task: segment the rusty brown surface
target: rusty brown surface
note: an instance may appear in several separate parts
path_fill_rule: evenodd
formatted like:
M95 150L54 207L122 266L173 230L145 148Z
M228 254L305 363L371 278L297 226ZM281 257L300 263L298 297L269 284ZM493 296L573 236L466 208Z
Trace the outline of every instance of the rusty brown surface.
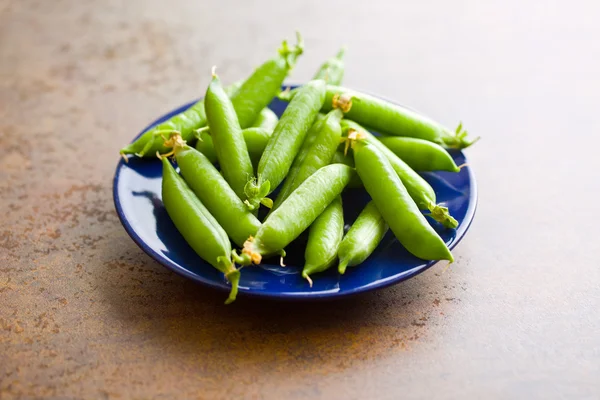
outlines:
M287 3L239 2L234 6L188 1L5 1L0 3L0 251L0 398L114 398L391 399L404 398L597 398L600 393L600 350L598 240L593 203L599 194L598 121L600 53L595 3L574 6L513 2L432 2L391 6L392 2ZM222 296L171 273L145 255L127 236L114 212L110 186L120 147L156 116L200 95L208 82L210 65L219 64L220 75L235 81L272 53L281 37L293 35L292 27L304 32L308 49L293 78L308 79L316 66L344 43L349 44L347 84L383 94L427 112L450 125L462 117L470 131L485 138L468 152L480 184L480 207L471 231L455 252L456 263L445 272L439 266L401 285L341 301L303 304L260 301L241 297L233 306L223 307Z

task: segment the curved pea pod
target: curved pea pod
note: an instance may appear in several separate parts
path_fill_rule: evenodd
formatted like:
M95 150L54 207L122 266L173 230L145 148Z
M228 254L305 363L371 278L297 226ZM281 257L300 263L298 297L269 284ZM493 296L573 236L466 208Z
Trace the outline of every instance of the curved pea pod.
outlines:
M162 201L168 214L178 230L186 241L200 257L224 274L226 278L231 284L231 290L226 304L233 302L237 296L240 274L231 259L231 245L227 234L183 180L176 172L166 157L163 157Z
M278 51L278 55L259 66L247 80L242 85L232 99L233 105L238 116L241 127L246 128L252 125L261 111L268 105L279 92L282 84L289 72L294 66L298 57L303 53L303 42L299 33L297 33L297 44L291 47L285 40Z
M179 134L185 141L189 141L193 139L196 131L202 127L206 126L207 122L204 103L204 99L202 99L183 112L174 116L166 121L149 129L135 141L120 150L120 154L124 157L128 154L134 154L140 157L155 157L156 152L164 153L170 150L164 146L164 138L174 133ZM230 96L236 93L238 89L243 85L241 80L225 88L226 93Z
M309 275L324 271L333 266L337 258L338 248L342 239L344 231L344 223L342 203L341 197L339 195L317 218L311 225L309 229L308 240L305 252L305 264L301 276L307 280L312 288L312 281Z
M326 116L326 114L318 113L315 118L309 130L306 135L299 152L306 146L307 146L314 141L318 134L321 129L322 123ZM292 172L295 166L293 162L292 165L288 173L289 176Z
M339 246L337 255L339 259L338 272L344 274L348 266L355 266L363 262L372 254L383 238L389 228L387 224L373 201L370 201L361 212L344 237Z
M353 144L353 151L356 169L367 191L371 197L375 205L400 243L412 254L419 258L426 260L446 260L453 261L453 256L444 242L427 221L411 197L386 156L375 146L360 139Z
M241 247L249 236L255 235L262 223L249 211L244 203L236 194L208 158L198 151L186 145L174 148L175 158L180 169L181 174L188 185L207 209L214 217L234 243Z
M455 163L451 155L442 147L435 143L425 140L407 137L400 137L384 136L377 139L407 164L411 168L418 171L440 171L459 172L460 168Z
M354 162L353 157L349 154L344 155L344 153L338 150L334 154L331 161L332 164L337 163L344 164L354 168ZM356 173L347 186L349 188L359 188L363 187L362 183L359 177Z
M325 95L325 83L321 80L316 80L304 85L287 107L280 119L260 159L257 169L257 183L249 182L246 192L250 206L256 208L266 195L276 189L286 176L310 129L323 103Z
M272 132L277 124L279 119L276 113L266 106L259 114L255 121L253 122L252 127L257 128L262 128L271 132Z
M260 159L268 142L272 135L273 131L264 128L256 127L251 127L243 130L243 134L247 147L253 166L257 167Z
M242 130L243 137L253 166L257 165L269 139L273 133L267 129L256 127L252 127ZM198 140L196 144L196 149L202 153L214 164L218 161L210 131L207 129L198 133Z
M322 121L318 122L317 131L311 136L306 138L291 167L288 175L285 179L283 186L273 205L272 210L274 210L303 182L316 171L322 167L329 164L339 145L341 137L341 128L340 124L343 114L341 110L337 109L331 111Z
M245 199L244 188L248 179L254 175L253 167L237 116L231 101L223 89L218 78L213 69L213 78L208 87L205 98L205 108L208 124L213 142L215 151L223 176L240 199Z
M210 131L207 127L198 132L197 137L198 139L195 146L196 150L200 152L206 156L212 164L216 164L218 161L217 155L214 146L213 140L210 133Z
M428 118L408 109L381 99L362 93L337 86L327 85L327 95L323 110L327 111L333 108L340 107L347 108L346 118L362 124L380 133L397 136L404 136L418 138L434 142L446 147L459 149L466 148L479 139L469 139L466 132L460 124L454 133L440 124Z
M312 79L323 79L327 83L333 85L340 85L343 79L345 67L344 62L344 57L346 48L342 47L335 56L329 59L322 65Z
M242 255L257 265L261 262L262 256L277 253L284 255L283 249L294 240L316 220L318 216L322 214L330 203L339 195L355 173L353 169L345 165L339 164L331 164L320 169L303 182L269 217L262 225L255 236L248 239L244 245Z
M410 195L419 208L430 211L429 216L449 228L456 228L458 224L457 220L450 215L447 207L436 204L436 193L428 182L410 167L367 130L358 124L352 121L344 119L342 123L343 132L349 134L353 131L357 132L364 136L366 141L372 144L376 147L385 155Z

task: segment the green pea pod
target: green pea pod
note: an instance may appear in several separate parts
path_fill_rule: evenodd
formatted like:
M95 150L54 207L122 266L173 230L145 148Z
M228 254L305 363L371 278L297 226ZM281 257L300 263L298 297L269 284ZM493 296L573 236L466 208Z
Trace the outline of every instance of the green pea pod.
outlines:
M252 127L258 128L262 128L271 132L272 132L277 124L279 119L276 113L266 106L259 114L255 121L253 122Z
M318 131L310 137L306 138L292 165L290 172L286 178L282 188L274 203L272 210L274 210L305 180L316 171L322 167L329 164L339 145L341 137L341 128L340 124L343 114L341 110L337 109L327 114L326 118L318 124Z
M346 108L346 118L358 122L380 133L397 136L404 136L418 138L434 142L446 147L461 149L471 145L479 139L467 139L467 131L462 129L462 123L453 133L439 123L408 109L376 97L337 86L327 85L327 96L323 110L327 111L333 108L340 107Z
M429 210L430 212L429 216L449 228L456 228L458 224L457 220L450 215L447 207L436 204L436 195L431 185L397 156L373 135L367 130L358 124L352 121L344 119L342 122L342 126L344 133L348 134L352 131L358 132L365 137L367 141L377 147L386 156L412 198L419 208Z
M341 198L339 195L317 218L310 226L305 254L305 264L301 276L307 280L312 288L312 281L309 275L315 273L321 272L333 266L337 258L337 252L344 233L344 224L343 211Z
M226 233L184 181L176 172L166 157L162 157L163 166L162 199L166 210L176 227L186 241L200 257L224 274L226 278L231 284L231 290L228 298L225 303L229 304L235 300L238 289L240 274L231 259L231 245Z
M299 33L297 33L297 42L296 46L289 46L286 40L283 42L279 50L279 54L275 57L267 61L257 68L253 73L242 85L232 99L233 104L239 119L239 122L242 128L250 127L260 113L273 99L278 93L284 80L290 71L294 66L298 57L303 53L303 42Z
M345 165L339 164L331 164L320 169L303 182L269 218L262 224L255 237L249 238L244 245L242 257L248 257L239 262L243 264L249 260L256 264L261 262L262 256L276 253L285 254L283 250L288 244L294 240L315 221L315 220L342 191L355 173L353 169Z
M244 188L247 182L254 174L252 163L237 116L231 101L224 91L218 78L213 69L213 78L208 87L205 98L205 109L208 123L217 157L223 176L241 200L245 200Z
M357 172L377 208L400 243L412 254L424 260L446 260L453 261L453 256L444 242L427 221L411 197L386 156L375 145L359 139L353 145L353 152Z
M459 172L460 168L455 163L451 155L442 147L435 143L425 140L407 137L403 137L383 136L378 138L383 144L407 164L411 168L418 171L440 171Z
M371 200L361 212L339 245L338 254L339 261L338 270L340 274L344 274L348 266L355 266L366 260L373 252L379 244L388 230L388 225L378 210L374 202Z
M214 144L208 127L198 132L197 137L198 139L195 147L198 151L202 153L209 159L211 163L216 164L218 160L216 152L214 148Z
M353 157L349 154L344 155L343 151L338 150L334 154L331 161L332 164L338 163L347 165L354 168L354 162ZM349 183L347 187L350 188L359 188L363 187L362 183L359 178L357 174L355 174Z
M326 112L334 108L342 107L348 119L355 121L383 134L398 136L412 137L430 141L449 148L463 149L475 143L479 138L472 139L468 138L468 132L462 126L461 122L453 133L440 124L422 115L403 107L375 97L338 86L327 85L327 96L322 110ZM277 96L281 100L290 102L297 93L297 89L281 91Z
M241 246L249 236L255 235L262 223L251 213L207 157L198 151L180 142L174 149L174 154L182 176L192 190L229 236L237 245Z
M249 182L246 192L250 206L256 208L266 195L276 189L286 176L311 126L323 104L325 92L325 83L321 80L316 80L304 85L287 107L280 119L262 155L257 168L257 182Z
M318 113L314 121L306 135L306 137L299 152L302 153L303 149L315 140L319 131L320 131L322 126L322 122L325 118L325 114ZM291 176L296 176L298 169L300 165L294 161L296 160L295 158L286 178L286 180ZM269 213L273 211L274 204L273 204Z
M253 166L257 165L267 143L273 132L264 128L254 127L243 129L242 132ZM198 140L196 144L196 149L204 154L213 164L217 162L217 156L215 151L213 141L208 128L198 133Z
M272 135L273 131L264 128L256 127L251 127L243 130L243 134L253 166L257 167L260 159L268 142Z
M340 85L343 79L345 67L344 62L344 56L346 48L342 47L337 54L333 57L329 59L322 65L312 79L323 79L327 83L333 85Z
M169 151L164 145L164 137L168 137L171 133L178 133L186 141L191 141L194 137L196 130L205 126L207 122L205 112L204 99L202 99L183 112L174 116L168 120L160 124L149 129L135 141L120 150L120 154L124 157L129 154L134 154L140 157L155 157L156 152L163 153ZM225 90L229 97L236 93L242 85L242 81L239 81L229 86Z
M299 152L300 153L305 146L307 146L314 141L321 129L323 121L327 115L322 113L318 113L309 130L306 135L305 139L303 142ZM293 162L288 174L289 176L293 171L295 165Z

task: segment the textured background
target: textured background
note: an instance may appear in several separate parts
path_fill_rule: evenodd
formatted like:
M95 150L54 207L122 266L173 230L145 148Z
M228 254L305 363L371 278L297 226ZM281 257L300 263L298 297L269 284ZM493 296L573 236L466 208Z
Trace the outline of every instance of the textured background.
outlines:
M599 166L600 34L598 2L435 0L408 3L385 1L162 1L156 0L22 1L0 0L0 325L0 398L119 398L382 399L413 398L598 398L600 394L600 281L597 200L600 191ZM317 304L275 303L242 298L233 306L223 307L221 294L190 283L153 262L127 237L114 212L110 186L120 147L157 116L204 93L214 63L226 81L239 79L274 52L282 37L292 37L296 27L304 34L307 50L291 79L306 81L320 62L348 43L346 84L396 99L453 127L462 118L470 132L484 138L468 152L480 186L480 205L471 231L455 251L456 263L444 273L440 266L400 285L350 299Z

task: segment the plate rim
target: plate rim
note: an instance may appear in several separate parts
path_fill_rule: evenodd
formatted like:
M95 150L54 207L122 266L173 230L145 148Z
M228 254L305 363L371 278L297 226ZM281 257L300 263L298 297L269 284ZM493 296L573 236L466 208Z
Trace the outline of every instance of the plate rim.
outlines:
M387 278L342 291L313 292L309 290L300 292L258 291L239 287L239 297L254 297L284 300L307 300L337 299L383 288L400 283L422 273L437 264L441 260L431 260L424 264ZM179 275L220 291L230 291L230 286L225 283L204 278L185 269L157 252L144 241L138 234L125 216L121 203L118 188L121 171L126 164L122 157L120 157L113 178L113 201L118 217L126 232L138 247L158 263ZM474 173L465 154L461 150L460 152L465 159L470 185L470 192L467 211L462 224L458 227L455 238L448 247L451 251L463 240L472 224L478 205L478 188ZM184 111L203 98L198 98L164 113L149 124L132 139L132 143L151 127L157 124L167 115ZM421 113L382 96L378 96L362 90L347 88L354 91L359 91L414 111L422 115ZM289 83L281 86L283 88L299 86L295 83Z

